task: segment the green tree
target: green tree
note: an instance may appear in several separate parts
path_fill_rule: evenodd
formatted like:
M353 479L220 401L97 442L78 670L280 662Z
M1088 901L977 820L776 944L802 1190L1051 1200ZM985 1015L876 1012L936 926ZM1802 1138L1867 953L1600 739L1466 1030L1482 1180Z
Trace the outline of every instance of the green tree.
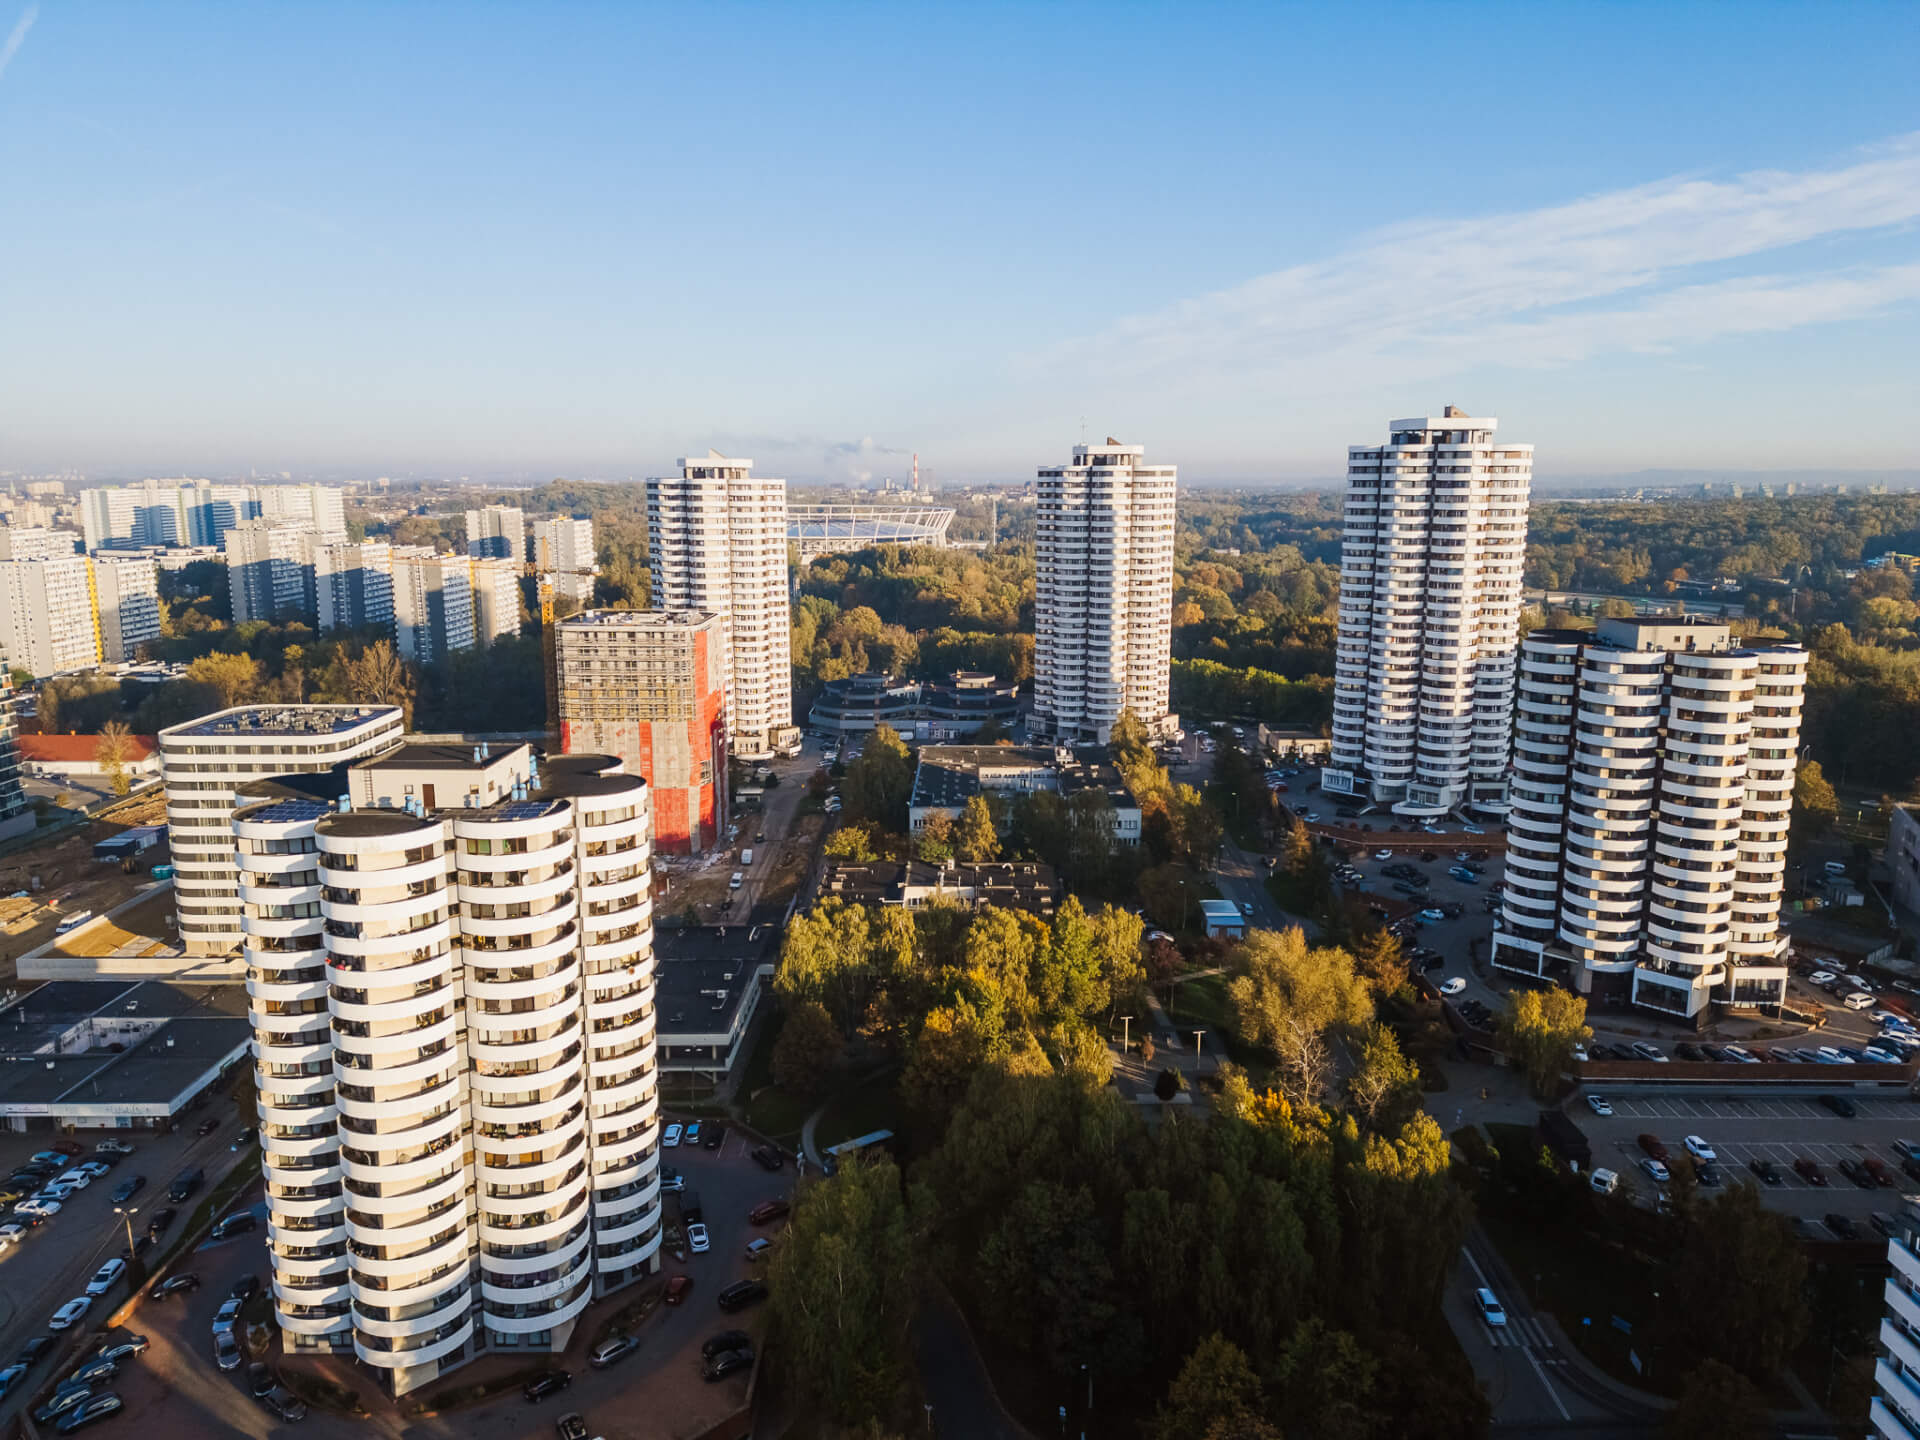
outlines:
M1838 816L1838 800L1833 786L1826 779L1820 761L1809 760L1797 770L1794 791L1797 828L1808 839L1818 838L1831 829Z
M1556 987L1512 992L1495 1025L1510 1060L1524 1070L1536 1095L1547 1096L1571 1062L1574 1045L1584 1042L1593 1032L1585 1025L1585 998Z
M905 743L893 728L882 723L872 732L859 758L847 767L842 793L848 820L870 820L890 830L905 830L907 803L911 795L913 766Z
M822 847L822 853L826 858L858 863L872 863L879 857L874 842L874 828L867 824L845 824L829 835Z
M1347 1081L1348 1096L1355 1110L1373 1131L1397 1131L1419 1106L1421 1095L1419 1072L1403 1055L1393 1030L1377 1022L1366 1027L1353 1048L1354 1068Z
M1240 1039L1272 1052L1288 1077L1290 1095L1308 1103L1319 1099L1333 1070L1328 1030L1360 1027L1372 1019L1373 1007L1365 982L1356 975L1351 955L1334 947L1310 948L1300 928L1280 932L1256 930L1228 957L1234 976L1228 988Z
M992 807L985 794L976 794L970 796L954 829L954 849L959 858L968 863L987 863L998 859L1000 843Z
M1809 1311L1805 1295L1806 1259L1784 1215L1765 1206L1756 1187L1744 1180L1695 1203L1688 1236L1662 1281L1665 1353L1723 1361L1759 1384L1770 1382L1807 1332ZM1705 1313L1696 1306L1710 1305L1716 1323L1706 1328L1681 1318Z
M811 1095L820 1093L839 1062L842 1048L841 1035L824 1005L815 1000L805 1000L794 1006L783 1020L772 1058L773 1078L781 1088L797 1094Z
M1774 1433L1770 1411L1755 1386L1747 1378L1720 1360L1706 1359L1687 1375L1676 1408L1669 1414L1664 1430L1671 1440L1759 1440Z
M1201 1340L1184 1362L1151 1426L1151 1440L1189 1440L1209 1433L1209 1428L1219 1422L1241 1423L1249 1417L1256 1417L1264 1402L1260 1381L1244 1351L1217 1331Z
M858 1425L896 1412L908 1378L907 1334L914 1304L914 1254L899 1174L890 1159L878 1157L845 1161L834 1181L801 1188L787 1230L777 1239L769 1269L771 1324L790 1366L789 1379L803 1398L840 1423Z
M954 823L943 813L934 812L927 817L913 838L917 859L933 863L942 863L955 857Z

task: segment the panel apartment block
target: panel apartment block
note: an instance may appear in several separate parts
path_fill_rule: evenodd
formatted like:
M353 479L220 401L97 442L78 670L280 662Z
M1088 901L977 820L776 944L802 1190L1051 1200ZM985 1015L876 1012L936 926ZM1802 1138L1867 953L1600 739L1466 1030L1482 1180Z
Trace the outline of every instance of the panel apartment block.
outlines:
M1320 780L1324 791L1361 796L1408 816L1437 817L1466 805L1495 814L1503 812L1533 447L1494 440L1497 419L1473 417L1449 405L1442 416L1392 420L1388 445L1349 449L1335 681L1332 754Z
M340 629L376 628L391 631L394 624L394 612L391 546L383 541L316 545L313 552L318 630L325 632Z
M1807 657L1798 645L1736 645L1725 624L1690 616L1601 620L1597 631L1538 630L1522 646L1504 895L1493 940L1492 963L1506 970L1562 981L1583 993L1695 1020L1712 1004L1771 1007L1785 998L1787 944L1779 920Z
M752 461L709 451L706 457L680 459L681 475L647 480L652 606L662 610L707 612L721 617L727 641L722 661L728 731L734 754L747 758L767 757L798 740L792 721L789 582L785 480L752 476Z
M1156 733L1178 727L1169 707L1171 615L1177 467L1144 464L1144 447L1109 440L1105 444L1074 446L1071 463L1038 471L1036 561L1037 571L1034 733L1069 743L1106 743L1114 720L1127 709Z
M476 643L489 644L500 638L519 636L521 628L523 566L517 560L476 558L469 561L469 582L473 601Z
M236 707L161 731L158 735L180 939L189 956L231 955L240 947L242 926L230 821L238 789L252 782L284 773L326 770L344 762L375 755L400 743L403 713L394 706L303 705Z
M391 565L397 649L403 657L427 665L455 651L473 648L477 639L469 562L466 556L444 555L412 547L394 547Z
M242 883L275 1309L289 1349L352 1354L393 1396L417 1390L482 1354L556 1354L566 1349L588 1304L658 1270L662 1220L648 788L608 756L562 758L543 782L525 745L493 757L455 747L410 744L346 774L346 786L372 806L315 798L299 777L269 783L231 822ZM432 808L415 788L428 775L440 794L461 804Z
M149 559L96 557L91 563L102 659L109 664L138 660L141 646L160 637L160 620L157 564Z
M17 560L0 562L0 651L11 668L25 670L37 678L95 666L101 660L92 564L86 557L72 554L60 559Z
M703 612L591 611L569 617L557 626L557 685L563 749L616 755L651 785L655 842L665 852L700 852L718 843L727 819L727 740L722 673L726 631L719 616Z
M526 552L526 524L523 510L518 507L489 505L465 511L465 528L468 556L476 558L495 558L519 562L524 561Z
M221 544L226 556L233 622L312 619L316 613L314 554L317 537L309 526L251 519L234 526L224 534Z

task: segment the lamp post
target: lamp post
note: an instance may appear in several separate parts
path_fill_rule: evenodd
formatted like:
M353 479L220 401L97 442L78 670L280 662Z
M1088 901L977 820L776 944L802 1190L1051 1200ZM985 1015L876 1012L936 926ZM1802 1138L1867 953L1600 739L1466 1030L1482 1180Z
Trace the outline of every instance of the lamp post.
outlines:
M115 1206L115 1212L123 1217L127 1233L129 1260L130 1264L134 1254L134 1239L131 1227L131 1216L137 1212L137 1206Z
M1133 1017L1131 1015L1121 1016L1123 1024L1123 1055L1130 1054L1130 1022Z
M929 1435L933 1433L932 1419L934 1407L931 1402L924 1402L923 1406L926 1418L926 1428Z

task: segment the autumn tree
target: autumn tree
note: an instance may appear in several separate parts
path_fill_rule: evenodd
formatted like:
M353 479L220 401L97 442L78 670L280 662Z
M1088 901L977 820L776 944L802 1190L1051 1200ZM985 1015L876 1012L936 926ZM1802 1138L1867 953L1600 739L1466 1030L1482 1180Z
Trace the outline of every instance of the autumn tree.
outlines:
M953 847L958 858L968 863L988 863L997 859L1000 852L1000 841L991 804L985 795L976 793L969 798L953 831Z
M822 853L826 858L858 863L873 863L878 857L874 841L873 827L866 824L853 823L844 825L828 836L822 847Z
M108 780L115 795L126 796L131 788L131 780L126 765L132 757L132 739L130 729L118 720L106 722L101 728L94 752L95 763Z
M413 675L388 641L379 640L344 660L345 679L351 695L358 703L399 706L403 713L403 724L411 726L416 687Z
M1393 995L1406 982L1409 971L1400 940L1383 926L1375 926L1359 937L1354 946L1355 969L1367 982L1377 999Z
M1586 999L1556 986L1513 991L1496 1021L1496 1031L1511 1061L1524 1070L1536 1095L1548 1096L1572 1060L1573 1048L1592 1035L1585 1022Z
M1391 1028L1377 1022L1369 1025L1357 1038L1353 1047L1354 1069L1347 1081L1347 1094L1355 1111L1373 1131L1397 1131L1420 1105L1421 1088L1418 1069L1406 1059Z
M955 850L953 822L943 813L936 811L927 816L913 838L916 856L921 860L933 863L941 863L953 859Z
M1250 1419L1258 1419L1264 1401L1260 1381L1245 1353L1217 1331L1201 1340L1184 1362L1151 1426L1151 1440L1187 1440L1208 1435L1217 1423L1242 1426Z
M1807 1331L1809 1314L1805 1291L1807 1259L1785 1216L1765 1205L1756 1186L1742 1180L1694 1203L1688 1237L1662 1280L1663 1314L1669 1316L1666 1352L1725 1362L1757 1383L1768 1383L1778 1374ZM1689 1323L1681 1317L1709 1312L1716 1317L1710 1328Z
M881 1155L845 1159L833 1182L806 1186L799 1192L788 1226L776 1241L768 1270L773 1332L788 1363L788 1377L804 1400L842 1424L861 1425L896 1412L909 1374L907 1335L915 1304L913 1247L899 1173L889 1158Z
M1240 1039L1272 1052L1288 1076L1289 1092L1297 1099L1310 1102L1320 1097L1333 1070L1328 1031L1364 1026L1373 1017L1373 1004L1364 981L1356 975L1351 955L1334 947L1310 948L1300 928L1280 932L1256 930L1231 954L1229 994Z
M197 658L188 665L185 676L188 681L207 686L217 698L220 709L232 708L254 699L261 685L261 664L249 655L217 652Z
M1838 800L1833 786L1826 780L1820 761L1809 760L1798 768L1795 781L1794 794L1796 829L1806 839L1817 839L1831 829L1838 816Z

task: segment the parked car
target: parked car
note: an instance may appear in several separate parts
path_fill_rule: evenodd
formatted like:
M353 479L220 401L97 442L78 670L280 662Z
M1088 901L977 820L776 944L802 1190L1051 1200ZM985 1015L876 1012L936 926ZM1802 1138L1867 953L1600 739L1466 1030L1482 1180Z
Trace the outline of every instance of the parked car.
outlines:
M702 1129L700 1121L686 1123L682 1137L682 1143L689 1147L697 1145L700 1141Z
M787 1215L790 1209L790 1202L784 1198L776 1197L761 1202L752 1208L748 1214L749 1223L762 1226Z
M572 1378L571 1373L561 1368L549 1368L538 1373L524 1385L523 1394L529 1403L539 1402L570 1387Z
M751 1367L754 1361L751 1345L721 1352L705 1362L702 1377L710 1383L719 1381L734 1373Z
M305 1418L307 1411L306 1403L294 1395L283 1385L276 1384L261 1400L262 1406L283 1422L295 1423Z
M1590 1094L1586 1096L1586 1102L1591 1111L1598 1116L1609 1117L1614 1113L1610 1102L1604 1095Z
M702 1358L707 1359L725 1351L750 1346L751 1338L746 1332L735 1330L728 1330L716 1333L702 1344Z
M606 1368L638 1350L641 1343L636 1335L617 1335L602 1342L589 1354L589 1365L594 1368Z
M1619 1176L1614 1170L1603 1168L1596 1168L1591 1174L1589 1179L1590 1187L1595 1193L1610 1195L1617 1190L1619 1183Z
M1688 1153L1697 1161L1708 1163L1717 1161L1717 1155L1713 1148L1699 1135L1687 1135L1683 1142Z
M212 1323L212 1327L214 1335L230 1334L233 1330L244 1302L237 1297L228 1297L219 1307Z
M150 1347L147 1337L131 1333L120 1340L103 1345L96 1354L96 1359L117 1362L145 1352Z
M161 1233L173 1222L177 1215L177 1211L170 1207L164 1207L150 1216L146 1232L151 1236L157 1237Z
M727 1131L723 1125L711 1125L706 1128L703 1143L703 1147L708 1150L717 1151L724 1142Z
M248 1367L248 1388L254 1399L261 1399L273 1388L277 1380L271 1367L264 1362L253 1362Z
M111 1193L110 1198L113 1204L120 1205L133 1198L146 1185L146 1178L141 1175L132 1175L118 1184Z
M62 1331L70 1328L86 1315L92 1303L92 1296L80 1296L66 1302L57 1309L49 1320L49 1330Z
M1845 1096L1831 1094L1819 1096L1819 1103L1835 1114L1844 1118L1853 1118L1857 1113L1854 1103Z
M1836 1212L1831 1212L1823 1217L1823 1222L1836 1237L1846 1241L1857 1238L1858 1230L1849 1218Z
M1892 1187L1895 1183L1895 1179L1888 1167L1876 1156L1869 1154L1862 1157L1861 1164L1876 1184L1882 1187Z
M1757 1157L1749 1161L1749 1170L1767 1186L1780 1186L1783 1182L1783 1178L1778 1168L1773 1161L1763 1158Z
M239 1367L245 1356L232 1332L228 1331L216 1333L214 1337L214 1351L217 1367L223 1371L230 1371Z
M1828 1183L1827 1178L1818 1163L1809 1157L1797 1157L1793 1162L1793 1168L1796 1174L1809 1184L1816 1187L1825 1187Z
M126 1268L126 1262L118 1258L110 1258L99 1267L86 1285L86 1294L90 1297L97 1297L106 1293L119 1278Z
M257 1226L257 1218L251 1212L240 1212L225 1217L218 1222L209 1233L209 1240L223 1240L254 1230Z
M669 1279L664 1294L664 1303L670 1305L678 1305L683 1303L693 1287L692 1277L685 1274L676 1274Z
M1439 987L1439 993L1444 996L1456 996L1464 993L1467 983L1464 977L1451 977L1443 982Z
M1671 1174L1666 1164L1658 1159L1649 1156L1644 1158L1639 1162L1642 1169L1654 1182L1664 1184L1671 1180Z
M30 1366L38 1362L56 1343L52 1335L43 1335L28 1339L17 1358L17 1363Z
M662 1134L662 1148L674 1148L680 1145L682 1140L682 1126L678 1123L670 1123Z
M133 1154L135 1147L130 1142L110 1138L96 1142L95 1149L95 1154L115 1156L125 1156Z
M1638 1145L1647 1156L1665 1162L1669 1157L1669 1151L1658 1137L1650 1133L1642 1133L1637 1140Z
M710 1248L710 1239L708 1230L704 1223L695 1222L687 1225L686 1232L690 1250L696 1254L706 1253Z
M1658 1047L1646 1042L1634 1042L1631 1047L1635 1055L1642 1060L1660 1063L1666 1063L1669 1059Z
M173 1296L191 1293L199 1288L201 1283L199 1276L191 1271L168 1278L156 1285L150 1292L150 1296L155 1299L165 1299Z
M1886 1211L1875 1211L1869 1216L1869 1221L1873 1228L1888 1239L1894 1238L1898 1230L1897 1219Z
M773 1144L763 1144L753 1149L750 1153L755 1162L768 1171L779 1171L785 1163L785 1155Z
M93 1397L96 1392L87 1384L69 1384L58 1390L53 1397L33 1411L33 1419L41 1425L52 1423Z
M0 1369L0 1399L4 1399L28 1374L29 1366L17 1362Z
M1843 1176L1860 1188L1867 1189L1877 1188L1873 1178L1860 1161L1851 1157L1843 1157L1836 1162L1836 1167Z
M169 1187L167 1199L175 1204L182 1203L191 1197L200 1187L204 1180L204 1172L197 1168L177 1176Z
M757 1262L763 1259L770 1250L773 1242L765 1237L757 1237L748 1242L745 1248L746 1259L750 1262Z
M123 1406L122 1398L111 1391L92 1397L63 1417L56 1425L56 1433L63 1435L76 1433L84 1428L121 1410Z
M245 1301L260 1291L261 1285L259 1277L253 1274L247 1274L239 1278L230 1289L230 1298Z
M1725 1054L1739 1063L1758 1063L1758 1057L1751 1051L1741 1045L1729 1045L1724 1047Z
M719 1308L725 1312L732 1313L765 1300L768 1294L766 1285L756 1280L742 1280L726 1287L717 1296Z

